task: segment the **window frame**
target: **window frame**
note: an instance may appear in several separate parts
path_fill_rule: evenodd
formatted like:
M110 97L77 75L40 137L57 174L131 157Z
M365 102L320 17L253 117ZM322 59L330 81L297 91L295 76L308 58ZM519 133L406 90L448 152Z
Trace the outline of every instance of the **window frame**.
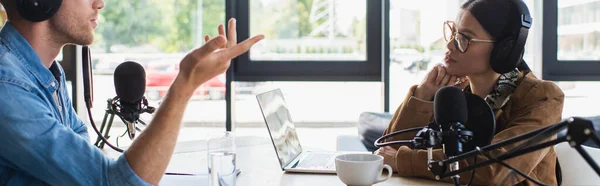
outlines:
M332 60L318 60L312 61L300 60L296 60L281 62L274 61L254 60L250 59L249 52L238 57L233 64L233 72L235 76L235 81L382 81L383 55L383 27L382 23L383 19L383 0L378 0L374 1L366 0L366 28L370 28L366 30L366 60L350 60L346 61ZM241 41L249 38L250 30L250 9L249 0L240 0L235 2L235 16L237 20L238 40Z
M542 43L543 50L543 61L542 70L544 79L554 81L600 81L600 60L558 60L558 32L557 34L558 26L558 0L545 0L543 3L543 39Z

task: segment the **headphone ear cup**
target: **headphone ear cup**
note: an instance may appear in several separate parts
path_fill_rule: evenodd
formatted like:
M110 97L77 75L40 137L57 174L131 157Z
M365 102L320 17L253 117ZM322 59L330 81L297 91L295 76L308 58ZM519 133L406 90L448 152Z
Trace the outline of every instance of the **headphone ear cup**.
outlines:
M494 47L490 56L490 65L493 70L497 73L502 74L509 72L515 68L517 67L507 61L515 44L516 44L515 41L512 37L508 37L498 42L497 43Z
M17 10L22 17L27 20L33 22L40 22L48 19L55 15L58 11L62 3L62 0L16 0L16 4Z

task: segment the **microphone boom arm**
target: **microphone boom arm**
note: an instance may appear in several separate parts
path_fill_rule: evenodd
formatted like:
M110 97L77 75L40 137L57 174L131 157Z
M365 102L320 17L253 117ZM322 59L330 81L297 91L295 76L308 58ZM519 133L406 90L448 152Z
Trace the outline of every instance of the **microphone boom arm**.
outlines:
M600 144L600 138L594 134L594 129L591 121L579 118L573 117L564 121L517 136L502 141L495 144L489 145L445 160L428 162L428 167L437 180L447 177L457 175L464 172L471 171L477 168L489 165L497 161L503 161L545 148L550 147L562 142L569 142L570 145L577 150L586 161L600 177L600 167L580 145L591 138L595 143ZM446 168L449 164L470 158L489 151L531 138L534 137L532 140L514 148L511 150L497 157L493 160L487 160L480 163L464 167L462 169L449 172L446 172ZM567 136L534 145L536 137L542 137L541 140L554 135L561 131L561 130L567 127Z

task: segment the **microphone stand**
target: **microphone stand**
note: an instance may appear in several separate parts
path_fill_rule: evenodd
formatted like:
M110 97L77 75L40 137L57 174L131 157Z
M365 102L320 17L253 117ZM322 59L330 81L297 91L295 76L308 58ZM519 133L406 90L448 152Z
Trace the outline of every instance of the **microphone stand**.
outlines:
M463 153L463 143L472 140L473 134L471 131L465 129L465 126L459 122L455 122L450 124L446 130L442 129L442 133L444 137L442 139L444 145L443 148L444 153L451 158L455 157L459 154ZM459 162L451 162L450 165L450 171L455 171L459 170ZM457 174L451 176L453 181L454 181L455 185L459 185L459 180L460 176ZM432 163L431 156L430 158L429 154L431 154L431 149L428 149L428 159L428 163Z
M104 136L104 139L110 138L109 133L112 126L115 115L119 116L127 126L128 125L128 121L124 121L118 108L119 104L119 98L117 97L107 99L107 105L100 129L100 133ZM139 114L145 113L149 113L151 114L155 111L155 107L148 106L148 101L144 96L142 99L143 108ZM102 139L103 138L99 135L94 145L99 148L103 148L106 141ZM139 123L145 126L148 125L142 120L138 118L135 122L131 123L135 130L140 131L142 130L134 125ZM130 134L130 138L132 138L132 134ZM108 123L106 122L108 118Z
M473 170L477 168L489 165L495 162L507 160L516 157L545 148L550 147L563 142L569 142L570 146L576 149L579 153L600 177L600 167L583 148L581 145L589 139L593 140L595 143L600 144L600 137L594 134L595 130L591 121L576 117L572 117L564 121L545 127L511 138L502 141L495 144L489 145L457 156L451 157L449 159L438 161L432 161L428 163L428 167L437 180L451 176L457 175L461 173ZM447 166L453 163L470 158L478 155L507 145L515 143L530 139L530 140L495 158L491 159L472 165L463 168L459 170L453 170L450 172L446 172ZM566 128L567 130L567 136L540 143L539 142L558 133Z
M105 110L105 115L104 115L100 129L100 133L103 134L104 138L105 138L107 139L111 137L108 135L112 126L113 121L115 114L114 110L112 109L111 104L113 103L113 99L111 98L110 97L107 101L107 107ZM102 137L98 136L96 142L95 141L94 145L101 149L103 148L105 143L104 142L101 138ZM107 119L110 115L110 117L108 121L108 126L106 129L106 131L104 130L107 123L106 124Z

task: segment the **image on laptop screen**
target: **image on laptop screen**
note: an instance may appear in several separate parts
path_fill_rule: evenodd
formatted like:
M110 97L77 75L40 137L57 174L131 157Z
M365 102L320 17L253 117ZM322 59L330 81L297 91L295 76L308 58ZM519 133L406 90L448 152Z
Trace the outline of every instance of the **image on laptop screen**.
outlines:
M257 95L257 98L266 123L282 167L286 165L302 152L302 148L299 142L295 127L291 119L290 114L280 89L276 89L274 90Z

